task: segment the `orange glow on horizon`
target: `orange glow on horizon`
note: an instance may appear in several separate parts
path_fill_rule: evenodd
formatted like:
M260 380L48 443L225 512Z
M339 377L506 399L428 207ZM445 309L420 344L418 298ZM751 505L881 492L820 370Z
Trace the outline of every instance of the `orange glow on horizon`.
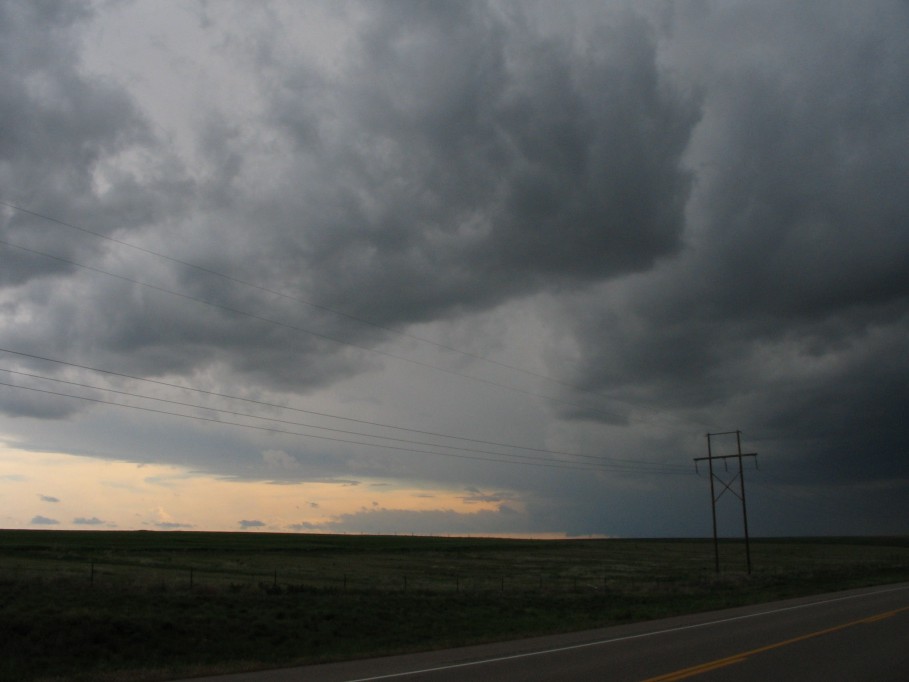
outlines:
M467 492L391 480L282 482L237 480L194 471L174 465L107 460L50 452L31 452L0 444L0 526L7 528L83 529L137 529L337 533L352 532L337 528L337 519L372 512L432 512L467 516L498 511L501 500L480 498ZM564 539L565 535L554 533L446 533L441 529L439 535L483 537L516 537L540 539ZM524 507L518 499L507 499L508 506L520 510Z

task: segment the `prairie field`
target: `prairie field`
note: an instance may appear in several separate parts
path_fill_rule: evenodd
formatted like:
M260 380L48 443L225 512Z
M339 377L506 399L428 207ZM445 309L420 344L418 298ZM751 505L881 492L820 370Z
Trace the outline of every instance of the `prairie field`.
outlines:
M8 531L0 531L0 680L162 680L191 675L266 668L434 648L616 624L853 587L909 580L909 537L751 539L752 572L747 573L744 542L723 539L720 544L720 573L716 573L712 539L638 539L516 540L487 538L123 531Z

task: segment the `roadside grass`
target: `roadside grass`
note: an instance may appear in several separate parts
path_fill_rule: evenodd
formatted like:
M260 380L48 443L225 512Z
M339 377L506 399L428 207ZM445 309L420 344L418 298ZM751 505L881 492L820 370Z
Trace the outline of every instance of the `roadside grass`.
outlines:
M196 675L255 669L436 648L637 621L853 587L909 580L909 538L753 539L751 575L746 574L744 548L741 542L722 542L721 574L714 573L713 542L700 540L589 540L547 541L389 536L341 536L229 533L0 531L0 680L153 681Z

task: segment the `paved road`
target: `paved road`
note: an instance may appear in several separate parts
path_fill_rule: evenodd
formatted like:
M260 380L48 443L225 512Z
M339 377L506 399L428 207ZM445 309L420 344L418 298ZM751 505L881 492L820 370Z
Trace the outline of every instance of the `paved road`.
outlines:
M838 593L592 631L412 655L245 674L200 678L206 682L364 682L383 679L389 682L455 682L487 680L506 682L671 682L688 679L706 682L787 680L837 682L906 682L909 678L909 583Z

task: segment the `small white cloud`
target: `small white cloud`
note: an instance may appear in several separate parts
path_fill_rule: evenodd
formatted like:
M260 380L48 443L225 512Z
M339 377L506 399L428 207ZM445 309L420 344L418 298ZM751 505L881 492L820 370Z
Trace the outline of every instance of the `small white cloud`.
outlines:
M193 528L192 524L183 523L178 521L161 506L155 509L153 513L156 519L150 525L163 530L175 530Z
M59 503L60 499L52 496L44 495L39 495L40 499L45 502L54 503Z
M266 525L265 523L259 520L240 520L239 523L240 527L245 529L262 527Z
M289 529L297 532L306 531L318 530L321 526L307 522L302 522L300 523L292 524L288 526Z
M59 520L49 518L39 515L34 516L30 523L36 525L54 525L59 524Z
M104 521L95 517L88 518L84 517L77 517L73 519L73 524L78 525L103 525Z

